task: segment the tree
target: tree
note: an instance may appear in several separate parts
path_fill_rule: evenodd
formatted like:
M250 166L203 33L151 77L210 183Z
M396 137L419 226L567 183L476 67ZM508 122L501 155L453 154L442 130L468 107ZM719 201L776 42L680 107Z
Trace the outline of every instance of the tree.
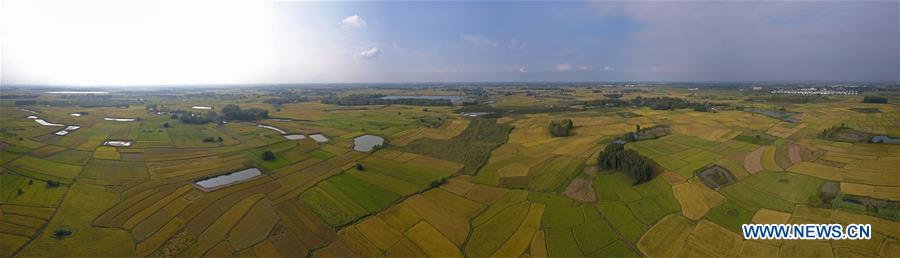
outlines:
M365 169L363 165L361 164L363 163L357 163L356 166L356 170L360 171L364 171Z
M641 129L639 124L637 124L636 127L635 133L638 134L640 133L640 129Z
M170 119L178 119L178 115L174 114L173 113L170 117Z
M28 184L28 185L32 185L33 184L33 180L29 179Z
M217 140L219 142L223 142L223 138L222 137L218 137Z
M564 137L569 136L571 127L573 129L573 124L571 119L563 119L559 120L555 120L551 121L548 127L550 134L554 137Z
M268 150L267 150L262 153L262 159L265 161L271 161L276 159L276 157L272 151Z
M163 125L164 128L170 128L170 124L167 122L166 121Z
M48 188L52 188L59 187L60 185L60 183L56 181L52 180L48 180L47 182L47 186Z
M24 193L24 191L20 188L18 188L17 191L17 195L23 195Z
M58 229L54 231L53 235L54 237L59 239L64 238L71 235L73 233L71 230L65 229Z

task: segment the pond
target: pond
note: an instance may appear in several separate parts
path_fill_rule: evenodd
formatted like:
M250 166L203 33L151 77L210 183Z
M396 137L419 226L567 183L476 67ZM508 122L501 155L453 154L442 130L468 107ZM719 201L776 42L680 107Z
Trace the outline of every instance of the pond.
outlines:
M294 134L290 135L284 135L284 138L291 140L301 140L306 138L306 136L301 134Z
M801 120L791 117L800 113L793 112L773 110L748 109L747 109L745 111L753 113L761 114L772 118L777 119L784 121L794 123L799 122Z
M129 122L136 121L136 119L132 118L111 118L107 117L103 119L107 121Z
M281 134L286 134L286 132L285 131L280 129L276 127L260 124L258 124L257 127L270 129L279 132Z
M52 126L57 127L64 126L66 125L60 124L50 123L42 119L36 119L33 121L35 121L40 124L46 126Z
M205 110L211 110L214 108L210 106L193 106L190 108L194 109Z
M219 188L238 183L250 180L259 176L262 175L261 171L257 168L248 168L240 171L222 175L217 176L205 179L195 182L195 184L202 190L207 191L211 191Z
M364 135L359 137L354 138L353 146L354 150L362 152L368 152L373 150L375 146L379 146L384 144L384 138L378 136L370 135Z
M488 115L493 113L491 112L462 112L461 115L467 117L476 117Z
M120 147L128 147L132 145L132 141L115 140L111 140L109 141L105 141L103 145L109 146Z
M317 142L326 142L330 140L325 136L322 134L312 134L314 135L310 135L309 137Z
M872 142L875 143L879 143L896 144L900 144L900 138L892 138L888 136L884 135L878 135L880 136L875 136L872 138Z

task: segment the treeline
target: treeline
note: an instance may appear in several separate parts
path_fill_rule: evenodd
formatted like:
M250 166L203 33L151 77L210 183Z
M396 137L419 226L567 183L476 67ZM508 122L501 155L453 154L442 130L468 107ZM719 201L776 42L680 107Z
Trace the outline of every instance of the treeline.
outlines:
M570 131L573 127L572 119L563 119L555 120L551 121L548 127L549 133L550 131L551 136L556 137L566 137L570 135Z
M191 124L205 124L211 122L216 122L221 120L218 115L215 111L209 111L205 113L196 113L192 112L182 111L172 115L172 118L178 118L182 123Z
M294 103L299 103L312 101L318 99L309 97L301 96L290 95L290 96L279 98L271 98L263 100L264 103L275 105L278 105Z
M883 104L888 103L887 98L878 96L864 96L863 103L874 103Z
M238 105L234 104L229 104L222 107L222 112L226 120L251 121L268 118L269 116L267 110L257 108L241 109Z
M371 105L386 105L393 104L423 106L451 106L454 104L448 99L433 99L411 98L385 99L385 95L377 94L352 94L352 95L340 97L334 96L325 97L320 101L324 104L328 104L348 106Z
M640 97L636 97L628 100L617 99L591 100L583 102L584 106L601 107L648 107L655 110L670 110L690 108L695 111L706 112L713 110L714 107L727 107L727 105L721 104L717 104L706 102L694 102L679 98L665 97L654 97L648 98Z
M632 150L625 150L624 144L614 143L609 143L598 157L598 166L602 169L610 169L622 171L631 181L633 185L649 181L652 177L654 172L653 165L644 157Z
M208 111L204 113L198 113L186 111L173 111L171 117L173 119L179 119L182 123L191 124L204 124L214 122L220 122L226 120L249 121L253 121L261 119L269 118L267 110L257 108L241 109L237 104L229 104L222 108L222 113L221 115L215 111Z

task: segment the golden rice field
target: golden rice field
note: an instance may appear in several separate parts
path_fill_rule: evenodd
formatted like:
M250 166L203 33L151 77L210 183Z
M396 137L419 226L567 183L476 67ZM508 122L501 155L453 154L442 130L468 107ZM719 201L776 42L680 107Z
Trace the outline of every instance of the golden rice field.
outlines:
M397 105L341 106L310 100L273 105L263 100L276 97L260 89L234 90L196 95L158 96L124 107L109 106L73 105L17 105L0 99L0 257L151 257L163 256L202 257L748 257L898 256L900 245L900 145L848 141L822 136L822 131L841 124L871 135L900 136L900 106L859 103L862 96L832 97L828 101L794 104L743 101L744 93L736 91L687 92L677 87L648 87L622 98L665 96L694 100L729 99L721 103L774 110L783 106L800 121L789 122L742 110L693 111L689 109L657 110L646 107L585 107L581 101L608 98L590 88L567 87L567 91L533 90L499 86L485 90L492 104L479 107L495 111L478 118L459 114L464 106L432 107ZM871 240L842 241L744 240L739 229L744 223L871 223L874 233ZM634 186L623 173L601 168L597 158L606 146L637 129L668 125L672 133L625 143L625 148L649 159L656 172L651 180ZM189 110L194 104L220 109L227 104L269 110L269 119L193 124L147 109L147 103L173 110ZM329 94L424 94L456 96L460 91L440 88L411 90L357 88ZM383 136L386 144L371 152L354 151L354 138L364 135ZM202 184L248 168L256 168L259 174L207 188ZM551 137L547 124L556 119L571 119L574 126L566 137ZM53 134L62 128L44 126L27 117L32 114L53 123L81 126L63 136ZM730 178L705 179L700 172L714 165L729 172ZM39 94L42 101L62 101L59 96ZM878 113L853 112L852 108L876 108ZM110 146L106 141L128 141L130 146ZM134 98L123 93L112 98L123 102ZM109 121L105 117L136 118L132 121ZM284 138L292 134L305 135L301 140ZM289 90L317 96L317 91ZM327 141L311 138L320 133Z

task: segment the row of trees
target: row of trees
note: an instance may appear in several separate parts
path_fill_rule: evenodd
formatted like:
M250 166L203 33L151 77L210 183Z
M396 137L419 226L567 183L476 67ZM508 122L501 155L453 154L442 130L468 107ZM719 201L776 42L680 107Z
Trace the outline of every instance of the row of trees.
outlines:
M267 110L257 108L241 109L238 105L234 104L229 104L222 107L222 112L226 120L252 121L269 117Z
M679 98L667 97L652 97L648 98L642 97L637 97L627 100L618 99L590 100L583 103L586 106L619 107L649 107L655 110L672 110L689 108L701 112L707 112L713 110L714 107L719 106L725 106L725 105L706 102L699 103Z
M197 113L186 111L178 111L172 112L171 119L179 119L182 123L191 124L204 124L212 122L217 122L225 120L252 121L260 119L268 118L268 111L263 109L256 108L242 109L237 105L233 104L227 104L222 110L222 115L215 111L208 111L204 113Z
M881 104L888 103L887 98L879 96L864 96L863 103L879 103Z
M551 136L556 137L566 137L570 135L570 131L573 127L573 123L572 120L567 118L568 119L563 119L555 120L551 121L548 127Z
M408 98L386 99L385 95L375 94L354 94L352 95L340 97L336 96L330 96L322 99L321 102L324 104L343 105L348 106L371 105L383 105L396 104L405 105L428 106L452 106L453 104L451 100L442 98L438 99Z
M649 181L653 176L654 172L653 165L644 157L632 150L628 150L624 149L624 144L616 143L609 143L598 157L598 164L601 169L610 169L622 171L631 181L634 185Z

